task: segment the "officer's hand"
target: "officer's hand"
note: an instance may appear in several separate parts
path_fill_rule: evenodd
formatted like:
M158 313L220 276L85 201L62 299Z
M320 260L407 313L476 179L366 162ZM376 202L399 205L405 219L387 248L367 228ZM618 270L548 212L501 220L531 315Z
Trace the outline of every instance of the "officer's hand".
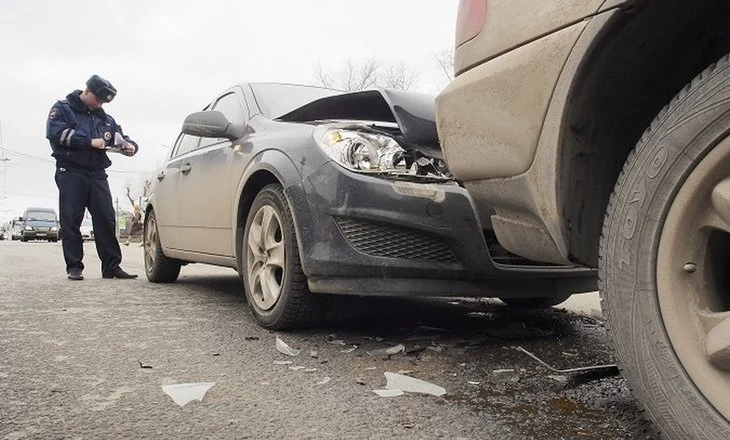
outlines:
M132 156L136 153L136 149L133 144L129 144L128 146L122 148L121 153L126 156Z
M100 138L96 138L91 140L91 147L97 149L105 149L105 143L104 139Z

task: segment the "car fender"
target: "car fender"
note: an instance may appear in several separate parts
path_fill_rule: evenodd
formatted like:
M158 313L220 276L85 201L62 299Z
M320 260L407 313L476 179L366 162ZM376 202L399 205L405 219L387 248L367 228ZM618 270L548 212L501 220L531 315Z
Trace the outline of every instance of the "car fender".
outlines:
M260 189L267 184L279 182L283 187L294 221L295 227L301 222L297 221L303 216L310 215L302 187L302 174L289 155L280 150L274 149L268 149L259 153L249 161L245 169L241 174L238 182L236 191L237 195L232 212L231 224L237 227L232 228L234 236L232 238L236 244L235 253L240 271L241 258L240 252L245 224L248 214L248 210L253 200ZM302 250L301 234L297 234L298 248ZM301 163L307 162L303 159ZM307 157L306 153L302 158Z

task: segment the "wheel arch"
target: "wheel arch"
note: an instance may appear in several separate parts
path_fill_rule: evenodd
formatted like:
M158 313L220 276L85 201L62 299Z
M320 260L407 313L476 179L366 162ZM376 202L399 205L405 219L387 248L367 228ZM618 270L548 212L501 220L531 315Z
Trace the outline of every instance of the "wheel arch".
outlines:
M285 154L277 150L266 150L249 163L253 164L244 172L239 184L237 202L235 209L235 252L239 274L241 270L242 260L241 249L243 242L244 229L251 207L256 196L266 185L278 183L285 188L301 182L301 176L294 164ZM296 215L290 201L290 207L296 223Z
M605 213L609 199L624 163L647 127L664 106L688 83L708 66L730 51L730 35L726 30L730 15L730 2L711 0L703 2L688 2L681 0L658 1L635 1L632 7L613 17L601 30L582 59L577 73L572 80L563 118L558 156L558 203L567 233L569 254L572 260L596 267L598 259L598 246Z

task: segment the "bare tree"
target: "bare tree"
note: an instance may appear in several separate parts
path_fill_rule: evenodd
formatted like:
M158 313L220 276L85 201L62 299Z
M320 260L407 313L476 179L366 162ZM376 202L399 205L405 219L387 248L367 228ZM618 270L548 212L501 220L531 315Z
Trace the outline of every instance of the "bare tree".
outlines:
M454 78L454 54L453 50L447 49L435 54L435 59L438 65L448 81L452 81Z
M412 88L418 79L418 75L407 67L404 63L389 66L383 69L384 72L381 76L380 87L401 90L408 90Z
M136 185L129 181L125 184L126 195L133 209L137 203L132 195L133 189L135 193L139 194L138 198L146 199L151 193L151 189L152 181L148 178L142 178Z
M314 78L315 85L349 91L355 91L375 87L380 87L407 90L413 86L417 79L417 75L404 64L385 66L375 59L371 58L363 62L359 63L347 60L340 69L334 72L326 72L320 63L315 67Z

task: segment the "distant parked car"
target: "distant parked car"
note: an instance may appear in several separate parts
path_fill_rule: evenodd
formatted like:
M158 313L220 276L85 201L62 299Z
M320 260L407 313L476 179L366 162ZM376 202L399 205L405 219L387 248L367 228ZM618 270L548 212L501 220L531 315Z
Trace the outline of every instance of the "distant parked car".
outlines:
M532 262L507 254L494 240L489 223L480 223L470 194L453 179L442 159L435 126L434 97L391 90L370 90L351 93L305 86L261 83L236 85L214 99L203 111L189 115L162 171L158 175L145 214L145 266L150 282L174 282L184 262L200 262L236 268L241 276L251 310L259 323L274 330L299 327L315 321L321 294L390 295L450 295L497 296L516 305L548 306L563 301L572 293L596 289L596 271Z
M92 219L90 218L84 218L81 224L80 229L81 234L83 240L94 240L94 233Z
M48 208L27 208L21 220L23 224L21 235L21 241L26 242L30 240L45 240L57 243L59 235L59 225L55 210Z
M16 240L20 240L22 236L22 232L23 226L22 221L18 219L16 219L11 221L11 227L9 231L11 240L13 241Z

